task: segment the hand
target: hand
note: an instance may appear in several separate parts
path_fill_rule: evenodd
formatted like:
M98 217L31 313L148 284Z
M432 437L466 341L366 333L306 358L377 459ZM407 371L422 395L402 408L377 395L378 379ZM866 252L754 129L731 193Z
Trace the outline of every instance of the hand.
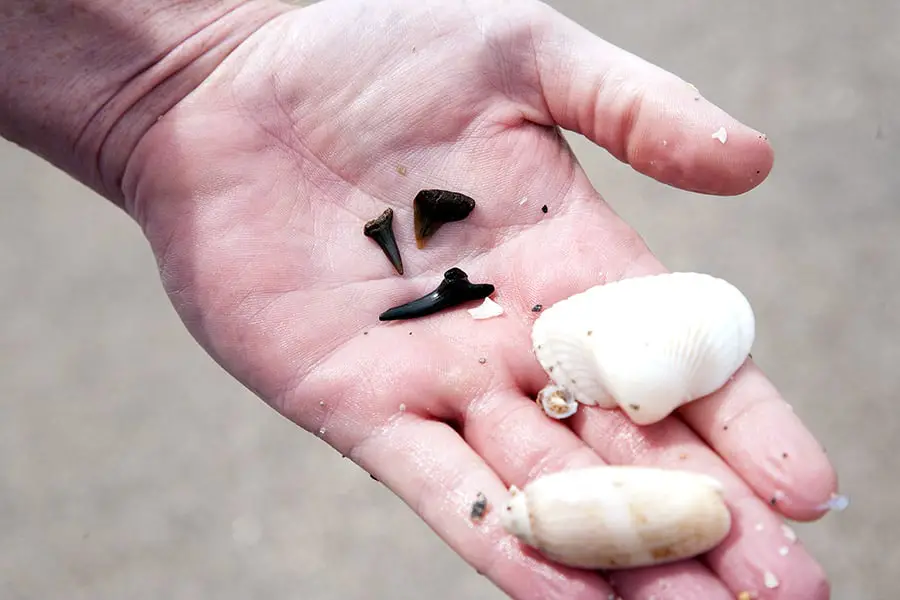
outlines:
M551 421L532 400L548 379L533 356L529 339L533 304L550 304L603 281L664 271L635 232L617 217L591 186L556 127L578 131L642 173L686 190L725 195L742 194L766 178L774 158L765 137L730 118L682 80L604 42L540 3L493 0L476 2L329 0L276 17L237 48L203 84L161 118L138 144L125 172L126 207L142 226L157 257L166 291L192 334L221 365L287 418L317 435L393 490L463 558L516 599L577 598L731 598L744 589L761 597L827 599L829 589L820 565L782 533L780 514L803 521L818 518L837 483L824 452L757 368L749 362L728 387L652 427L636 428L617 411L583 408L568 422ZM663 465L708 472L724 481L735 521L728 540L701 560L604 575L548 563L503 532L493 510L480 525L469 521L469 507L480 490L496 508L512 484L520 487L540 473L605 462ZM477 322L462 308L418 320L380 324L379 313L434 289L445 270L458 265L476 282L493 283L505 316ZM416 192L431 186L468 193L479 204L466 221L446 226L421 250L413 239L411 205ZM376 245L362 234L363 223L392 206L406 275L398 276ZM766 570L781 582L776 590L763 585ZM723 125L729 134L725 145L711 137Z

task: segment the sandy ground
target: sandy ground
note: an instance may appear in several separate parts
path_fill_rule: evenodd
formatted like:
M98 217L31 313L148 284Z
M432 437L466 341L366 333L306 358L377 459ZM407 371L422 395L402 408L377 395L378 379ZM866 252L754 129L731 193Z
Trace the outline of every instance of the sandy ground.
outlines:
M189 338L162 293L153 260L136 227L116 210L44 163L7 144L0 144L0 308L5 316L0 337L0 594L2 600L91 599L418 599L501 598L501 594L447 549L400 501L318 440L290 426L222 372ZM550 3L602 36L686 77L723 108L769 135L777 151L776 168L765 185L736 201L684 194L642 178L575 136L572 143L601 192L645 237L669 268L716 272L740 285L757 308L759 331L754 356L826 446L853 501L850 510L797 530L831 573L835 599L860 600L891 598L900 564L900 523L894 513L900 495L900 421L897 417L900 259L900 207L895 196L900 183L900 36L900 3L769 0L725 8L713 0L599 3L570 0Z

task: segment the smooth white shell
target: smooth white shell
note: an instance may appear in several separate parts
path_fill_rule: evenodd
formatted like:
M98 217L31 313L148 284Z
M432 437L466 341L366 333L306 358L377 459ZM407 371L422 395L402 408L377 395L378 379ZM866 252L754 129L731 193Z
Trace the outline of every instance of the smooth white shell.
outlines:
M555 384L568 390L579 402L611 409L619 406L634 423L644 425L659 421L683 404L710 394L725 385L747 358L755 337L755 319L750 303L737 288L722 279L699 273L670 273L621 280L593 287L547 307L533 325L532 340L535 356Z
M719 480L694 472L630 466L602 466L554 473L535 480L520 490L511 487L511 497L501 513L500 522L505 530L539 551L550 560L573 567L592 569L628 568L662 564L696 556L712 549L724 540L731 527L731 516L723 498L723 488Z

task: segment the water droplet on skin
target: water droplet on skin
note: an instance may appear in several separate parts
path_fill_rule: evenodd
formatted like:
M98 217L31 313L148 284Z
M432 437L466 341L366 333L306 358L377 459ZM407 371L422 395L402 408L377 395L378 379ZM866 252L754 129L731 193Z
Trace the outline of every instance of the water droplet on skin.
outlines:
M850 501L848 497L844 495L833 494L830 499L818 508L821 509L825 509L838 512L842 512L848 508Z
M326 431L326 429L325 427L321 427L318 431L319 435L325 435Z

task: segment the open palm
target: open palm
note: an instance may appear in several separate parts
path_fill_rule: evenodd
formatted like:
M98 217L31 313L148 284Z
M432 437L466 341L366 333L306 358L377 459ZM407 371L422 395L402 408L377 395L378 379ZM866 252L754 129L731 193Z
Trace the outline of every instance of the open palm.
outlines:
M616 411L584 408L568 422L551 421L532 400L547 379L532 353L529 338L534 304L548 304L601 282L664 270L636 235L597 195L556 128L579 131L643 173L684 189L717 194L741 194L765 179L773 157L766 140L702 99L692 86L600 40L537 2L463 2L327 0L311 7L286 11L237 47L206 81L150 129L131 158L124 182L128 208L147 233L172 302L196 339L232 374L292 421L323 438L397 493L464 558L514 598L605 598L614 591L624 598L730 598L743 589L762 597L825 598L829 591L820 567L797 545L784 537L778 512L796 519L815 519L836 483L819 447L757 369L749 363L726 389L651 427L637 428ZM478 524L468 518L471 504L481 491L493 506L505 500L507 485L521 486L541 473L605 462L667 465L709 472L724 481L736 525L727 541L701 560L611 574L572 570L546 562L504 533L493 510ZM477 322L462 308L416 320L380 323L380 312L431 291L448 268L461 267L474 282L495 284L504 316ZM464 192L478 203L466 221L446 225L420 250L413 239L412 199L420 189L435 187ZM390 206L406 273L400 277L362 228ZM763 586L766 570L781 582L774 590ZM710 135L724 125L729 136L725 145Z

